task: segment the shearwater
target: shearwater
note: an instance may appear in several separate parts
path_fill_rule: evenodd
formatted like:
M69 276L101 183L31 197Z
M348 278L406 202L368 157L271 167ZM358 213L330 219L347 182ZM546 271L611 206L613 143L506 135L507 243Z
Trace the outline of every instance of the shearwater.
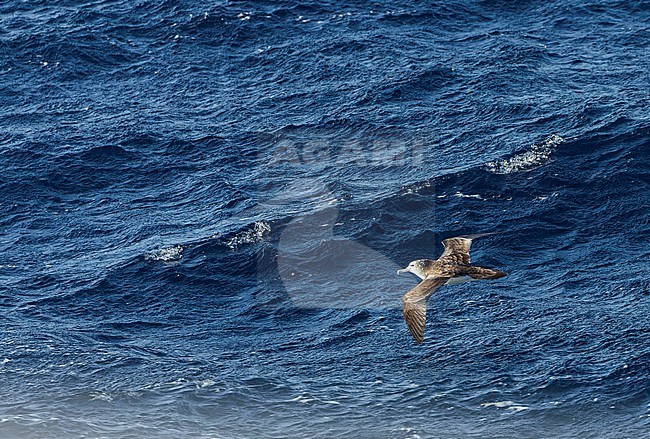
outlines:
M408 272L415 274L422 280L418 285L403 295L402 299L403 309L403 316L410 333L418 344L423 343L426 318L426 308L429 297L443 284L449 285L484 279L498 279L507 275L505 272L471 265L469 251L473 239L494 234L495 233L485 233L448 238L442 241L445 249L443 253L437 260L427 259L421 259L413 261L405 268L397 271L398 274Z

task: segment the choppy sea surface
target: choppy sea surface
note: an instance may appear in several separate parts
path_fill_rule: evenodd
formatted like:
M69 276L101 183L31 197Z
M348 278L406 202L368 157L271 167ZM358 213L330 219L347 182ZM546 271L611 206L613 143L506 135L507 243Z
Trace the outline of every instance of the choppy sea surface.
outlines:
M452 1L445 4L329 1L324 3L178 0L6 0L0 4L0 432L2 438L650 438L650 50L650 5L640 1ZM418 280L394 273L413 259L439 256L442 239L459 234L500 231L473 243L473 262L510 273L504 279L441 287L430 302L425 344L416 346L402 321L400 297Z

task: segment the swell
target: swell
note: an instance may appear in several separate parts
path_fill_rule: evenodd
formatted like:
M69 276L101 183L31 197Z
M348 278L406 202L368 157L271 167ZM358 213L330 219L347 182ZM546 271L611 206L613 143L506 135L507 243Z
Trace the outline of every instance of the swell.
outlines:
M580 245L580 236L595 232L602 235L613 228L613 224L621 224L617 233L627 238L648 233L648 228L636 203L643 202L643 192L638 192L638 200L632 206L627 198L612 204L608 199L647 186L642 168L648 146L644 139L648 129L642 125L624 133L598 134L561 143L560 138L552 136L527 149L497 161L425 180L405 187L396 193L357 200L345 195L349 191L343 186L332 186L312 203L304 203L289 215L283 208L274 209L273 204L242 209L233 203L231 216L225 216L221 228L212 231L210 235L180 242L168 241L169 245L148 250L124 262L112 261L113 267L128 266L136 261L191 264L200 253L243 252L251 257L259 248L258 244L265 241L275 246L284 229L294 218L318 213L325 205L337 209L337 225L334 231L383 252L394 246L422 248L439 245L435 236L506 229L514 241L525 237L529 248L536 244L551 249L555 245L566 246L562 239ZM108 169L123 163L135 170L140 160L135 152L121 147L98 147L63 158L83 163L90 169L93 162ZM244 227L232 222L232 217L252 218ZM543 234L536 230L532 236L531 225L539 221L544 225ZM433 232L422 241L421 233L408 234L408 230L424 230ZM402 251L388 250L388 257L403 259ZM614 132L628 125L615 122L611 127ZM577 176L574 171L581 168L592 171ZM48 178L48 186L57 183ZM592 206L588 214L583 207Z
M516 205L529 215L509 220L524 223L536 216L549 219L554 218L558 225L562 223L557 214L570 205L576 206L580 197L587 203L604 206L606 198L626 191L630 182L647 184L641 171L647 146L644 141L645 128L638 128L626 134L602 135L567 141L556 135L552 135L526 149L505 158L461 171L453 172L402 187L397 193L359 201L349 197L337 198L335 194L345 187L329 186L332 192L325 190L314 205L306 203L306 208L287 215L280 211L270 217L264 207L256 206L240 215L260 218L238 229L224 230L215 234L216 242L232 250L262 241L268 236L271 240L277 239L279 231L296 216L307 216L321 211L323 205L337 209L339 218L360 219L369 215L406 215L421 210L457 210L461 206L479 203L488 205L481 208L491 211L492 204ZM572 173L575 168L593 169L591 173L579 176ZM625 213L609 208L612 217L618 218ZM370 203L367 209L359 209L364 203ZM364 232L357 232L357 236L363 236ZM629 213L639 211L634 207Z

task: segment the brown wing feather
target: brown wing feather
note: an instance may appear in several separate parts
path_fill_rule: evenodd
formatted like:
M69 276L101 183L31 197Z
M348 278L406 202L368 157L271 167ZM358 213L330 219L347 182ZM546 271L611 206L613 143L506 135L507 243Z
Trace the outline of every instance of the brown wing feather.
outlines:
M425 279L412 289L403 295L402 299L403 307L403 316L410 333L419 345L423 342L426 319L426 305L428 299L438 287L444 284L449 279L446 277L430 277Z
M442 260L446 262L462 265L469 265L471 262L469 252L472 240L467 238L459 237L444 239L441 243L444 245L445 249L439 260Z
M474 239L495 234L499 232L495 232L491 233L486 233L460 236L446 239L442 241L445 249L439 260L449 263L452 263L462 265L470 265L471 262L469 253L473 238Z

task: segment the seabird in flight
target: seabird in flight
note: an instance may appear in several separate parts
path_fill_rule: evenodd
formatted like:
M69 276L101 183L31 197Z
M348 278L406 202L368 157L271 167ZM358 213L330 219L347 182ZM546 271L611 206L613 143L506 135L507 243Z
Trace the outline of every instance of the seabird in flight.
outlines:
M402 296L403 309L403 315L410 333L418 344L423 343L426 318L426 307L428 298L443 284L449 285L484 279L497 279L508 275L502 271L479 267L471 265L469 251L473 239L493 234L495 233L485 233L448 238L442 241L445 249L443 253L437 260L423 259L412 261L406 268L398 270L398 274L409 272L414 274L422 280L418 285Z

